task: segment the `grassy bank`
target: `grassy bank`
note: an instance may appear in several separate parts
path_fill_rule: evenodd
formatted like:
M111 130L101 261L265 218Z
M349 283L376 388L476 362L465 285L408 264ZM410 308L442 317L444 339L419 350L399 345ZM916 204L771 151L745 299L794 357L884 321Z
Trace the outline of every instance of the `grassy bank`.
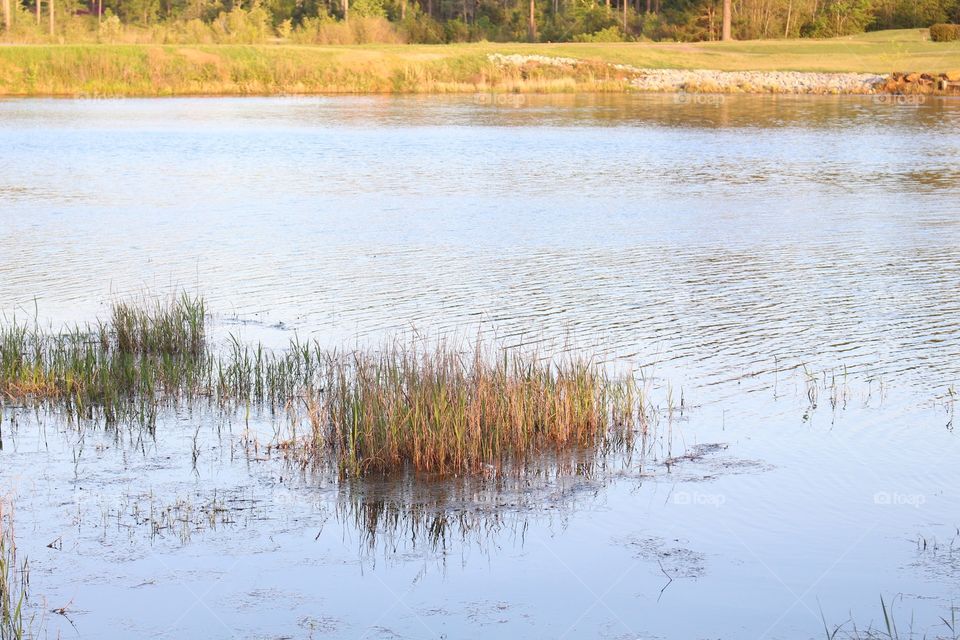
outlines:
M88 97L345 93L432 93L498 91L549 92L629 90L629 73L615 65L649 68L695 68L721 70L860 72L884 74L900 70L939 72L960 69L960 43L930 43L922 30L884 32L826 40L791 40L709 43L498 44L310 46L280 45L0 45L0 95L17 96L43 95ZM553 56L586 61L572 68L544 65L530 69L498 65L487 58L492 53Z

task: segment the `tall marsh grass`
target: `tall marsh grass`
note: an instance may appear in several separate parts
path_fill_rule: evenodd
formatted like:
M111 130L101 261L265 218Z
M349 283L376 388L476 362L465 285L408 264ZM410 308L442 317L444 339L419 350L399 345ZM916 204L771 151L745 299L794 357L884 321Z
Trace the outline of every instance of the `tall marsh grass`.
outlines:
M118 352L133 354L154 354L170 356L181 356L186 355L197 357L203 354L206 348L205 318L206 314L204 300L182 293L179 298L167 303L157 302L152 305L140 306L127 302L121 302L113 305L111 323L106 332L100 331L105 345L110 339L111 328Z
M646 432L650 414L648 400L632 376L612 377L591 360L568 355L560 357L502 347L479 340L471 344L454 341L400 340L381 346L345 352L325 350L316 343L292 342L287 350L276 351L231 338L226 348L214 348L207 336L207 310L202 298L183 295L153 304L115 303L109 321L57 333L15 322L0 329L0 396L6 403L57 405L76 418L143 424L153 429L159 409L166 403L205 402L227 411L256 406L274 411L306 406L305 429L284 444L302 462L334 459L342 475L354 476L403 470L444 475L497 474L543 452L630 446L635 432Z
M127 303L114 304L110 322L75 327L59 332L42 329L35 324L15 321L0 328L0 398L13 404L56 403L77 417L105 419L109 423L134 417L149 423L155 415L156 405L161 399L172 399L197 392L202 387L207 376L209 354L205 338L205 309L202 299L184 295L150 307L137 307Z
M495 50L492 45L410 48L393 45L324 46L320 45L178 45L78 44L49 46L14 45L0 47L0 95L51 95L93 99L135 96L204 95L270 95L429 93L470 93L486 91L569 92L574 90L623 91L629 87L629 74L601 61L562 69L547 64L528 69L490 62L486 52ZM376 29L378 23L358 20L347 26L336 23L323 23L300 35L311 43L334 39L348 42Z
M372 352L360 352L330 362L327 393L321 396L323 420L328 426L327 436L345 472L354 475L409 466L418 471L445 474L465 474L500 469L504 462L551 449L591 448L607 444L611 438L630 440L636 411L629 384L610 380L599 368L577 358L550 359L519 352L496 354L480 343L467 353L443 342L433 348L422 350L415 344L398 344Z

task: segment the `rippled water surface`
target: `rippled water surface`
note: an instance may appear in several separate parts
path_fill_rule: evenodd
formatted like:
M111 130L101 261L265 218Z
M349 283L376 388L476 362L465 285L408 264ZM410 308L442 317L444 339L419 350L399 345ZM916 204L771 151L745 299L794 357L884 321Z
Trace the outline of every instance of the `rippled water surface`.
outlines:
M942 100L904 108L860 98L679 100L666 96L529 97L503 107L469 97L0 101L0 312L57 326L102 317L111 299L184 288L206 294L220 341L230 332L280 347L295 334L333 347L380 340L397 332L495 334L508 343L592 352L605 361L642 368L662 408L682 395L685 411L663 416L649 453L571 474L544 460L541 472L507 487L411 479L344 484L322 474L299 474L261 449L283 419L261 413L226 423L185 407L164 414L154 437L72 427L56 415L6 407L0 433L0 482L15 498L21 547L30 558L32 587L50 636L77 637L822 638L824 624L881 622L880 595L934 636L960 597L960 476L951 391L960 371L960 101ZM67 605L69 620L49 610Z

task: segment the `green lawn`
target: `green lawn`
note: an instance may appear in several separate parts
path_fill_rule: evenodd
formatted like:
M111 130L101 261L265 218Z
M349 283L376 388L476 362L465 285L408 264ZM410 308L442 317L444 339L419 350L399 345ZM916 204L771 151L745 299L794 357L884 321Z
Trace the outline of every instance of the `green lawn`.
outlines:
M854 71L884 74L901 70L938 72L960 69L960 43L934 43L927 40L926 30L897 30L824 40L776 40L723 43L648 43L471 45L454 45L466 52L472 49L591 58L642 67L691 68L726 70Z

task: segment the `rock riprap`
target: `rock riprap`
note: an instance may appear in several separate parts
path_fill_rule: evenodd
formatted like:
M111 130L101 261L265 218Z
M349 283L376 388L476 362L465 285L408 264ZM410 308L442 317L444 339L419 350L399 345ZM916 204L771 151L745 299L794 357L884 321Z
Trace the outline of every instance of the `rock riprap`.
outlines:
M554 71L567 69L574 73L583 70L604 70L616 76L634 90L650 92L809 94L816 95L847 94L873 94L884 89L888 77L874 74L777 71L731 71L641 68L628 65L607 63L563 57L511 54L489 54L488 59L499 66L513 66L528 72L538 68Z

